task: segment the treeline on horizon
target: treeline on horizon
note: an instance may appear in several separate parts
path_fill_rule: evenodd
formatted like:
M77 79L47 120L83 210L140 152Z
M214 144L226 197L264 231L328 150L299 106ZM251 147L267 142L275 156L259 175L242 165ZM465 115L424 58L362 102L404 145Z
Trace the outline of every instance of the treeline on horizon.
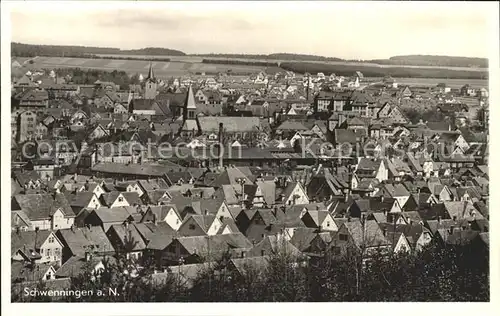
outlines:
M77 46L44 45L39 45L25 44L13 42L11 45L11 55L19 57L33 57L37 56L56 57L72 57L93 58L87 56L98 54L131 55L158 55L181 56L185 56L186 54L180 51L171 49L150 47L146 48L129 50L123 50L116 48Z
M255 61L233 60L208 59L203 59L201 63L212 64L237 65L255 66L270 67L279 67L279 66L278 62L271 62Z
M484 58L463 57L430 55L410 55L394 56L387 59L373 59L369 60L351 59L344 59L333 57L328 57L304 54L279 53L264 55L266 54L195 54L194 56L208 57L227 58L254 59L269 59L291 61L309 61L340 62L357 62L372 63L386 65L404 65L425 66L448 67L465 67L488 68L488 59Z
M302 74L306 73L315 74L321 72L327 75L333 74L341 76L351 76L357 71L362 72L365 77L383 77L388 75L393 77L406 78L426 78L461 79L480 79L484 80L488 79L488 71L479 71L457 70L441 68L419 68L397 67L391 67L383 68L375 66L366 65L328 64L309 62L283 62L279 64L282 69Z
M471 67L488 68L488 58L482 58L450 56L426 55L410 55L394 56L387 59L377 59L367 60L345 59L306 54L283 53L265 54L219 54L212 53L208 54L191 54L191 56L244 59L265 59L290 61L343 62L362 62L386 65L403 65L426 66L453 67ZM155 55L159 56L163 55L168 56L188 56L188 54L178 50L164 48L152 47L130 50L122 50L117 48L75 46L45 45L39 45L25 44L13 42L11 46L12 56L23 57L33 57L37 56L58 57L64 56L69 57L86 57L86 55L104 54L123 55L146 55L151 56Z

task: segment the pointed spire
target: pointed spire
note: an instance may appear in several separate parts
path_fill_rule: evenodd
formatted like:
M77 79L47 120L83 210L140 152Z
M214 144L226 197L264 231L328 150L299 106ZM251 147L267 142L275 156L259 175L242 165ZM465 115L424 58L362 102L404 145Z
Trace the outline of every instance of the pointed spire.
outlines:
M152 63L150 60L150 65L147 79L153 79L153 80L155 79L153 69Z
M187 109L196 109L196 105L194 97L194 93L193 92L192 87L190 84L188 91L185 105Z

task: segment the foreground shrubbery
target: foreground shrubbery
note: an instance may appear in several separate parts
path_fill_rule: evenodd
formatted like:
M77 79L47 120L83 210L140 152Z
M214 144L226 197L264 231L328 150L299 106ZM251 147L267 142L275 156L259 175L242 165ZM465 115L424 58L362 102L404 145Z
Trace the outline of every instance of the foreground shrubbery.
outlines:
M483 301L489 301L489 258L487 250L468 246L455 248L431 246L417 256L409 255L392 255L388 257L377 253L370 262L364 264L357 252L349 252L340 258L328 255L310 260L308 265L296 267L294 258L281 252L269 255L267 267L258 269L249 266L241 273L235 273L228 269L228 260L222 259L199 272L197 277L188 289L186 283L172 274L160 284L153 284L149 275L152 271L144 270L140 272L141 276L133 278L121 271L132 269L123 259L117 265L109 265L98 280L93 281L89 269L71 281L72 289L89 289L118 288L120 296L102 297L65 298L64 301L117 301L140 302L148 301L159 302L189 301L204 302L256 302L277 301L284 302L307 301ZM25 297L13 295L13 301L26 301Z

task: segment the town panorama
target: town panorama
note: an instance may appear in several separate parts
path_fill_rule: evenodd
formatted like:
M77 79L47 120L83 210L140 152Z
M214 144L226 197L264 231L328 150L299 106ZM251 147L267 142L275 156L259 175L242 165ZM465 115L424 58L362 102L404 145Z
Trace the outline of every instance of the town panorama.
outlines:
M361 63L318 61L315 56L284 54L264 57L194 56L171 50L166 54L151 49L125 55L90 48L12 43L11 126L11 277L13 302L44 301L212 302L379 301L489 301L489 221L488 131L489 105L487 76L471 69L484 61L456 57L420 56L420 61L410 56L396 68L367 66ZM467 62L460 70L451 70Z

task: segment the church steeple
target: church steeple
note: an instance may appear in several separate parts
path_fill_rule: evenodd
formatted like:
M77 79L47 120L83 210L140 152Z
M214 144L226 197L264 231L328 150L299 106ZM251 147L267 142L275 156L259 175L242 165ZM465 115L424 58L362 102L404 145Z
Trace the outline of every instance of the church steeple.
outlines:
M147 80L152 80L154 81L155 79L153 69L152 62L150 62L150 64Z
M154 76L152 62L150 62L149 73L148 71L148 76L144 82L145 84L145 91L144 98L147 99L155 99L157 94L157 82L155 77Z
M195 119L196 107L196 105L194 95L192 88L192 86L190 85L187 93L186 100L184 105L185 109L184 116L185 114L184 119Z

